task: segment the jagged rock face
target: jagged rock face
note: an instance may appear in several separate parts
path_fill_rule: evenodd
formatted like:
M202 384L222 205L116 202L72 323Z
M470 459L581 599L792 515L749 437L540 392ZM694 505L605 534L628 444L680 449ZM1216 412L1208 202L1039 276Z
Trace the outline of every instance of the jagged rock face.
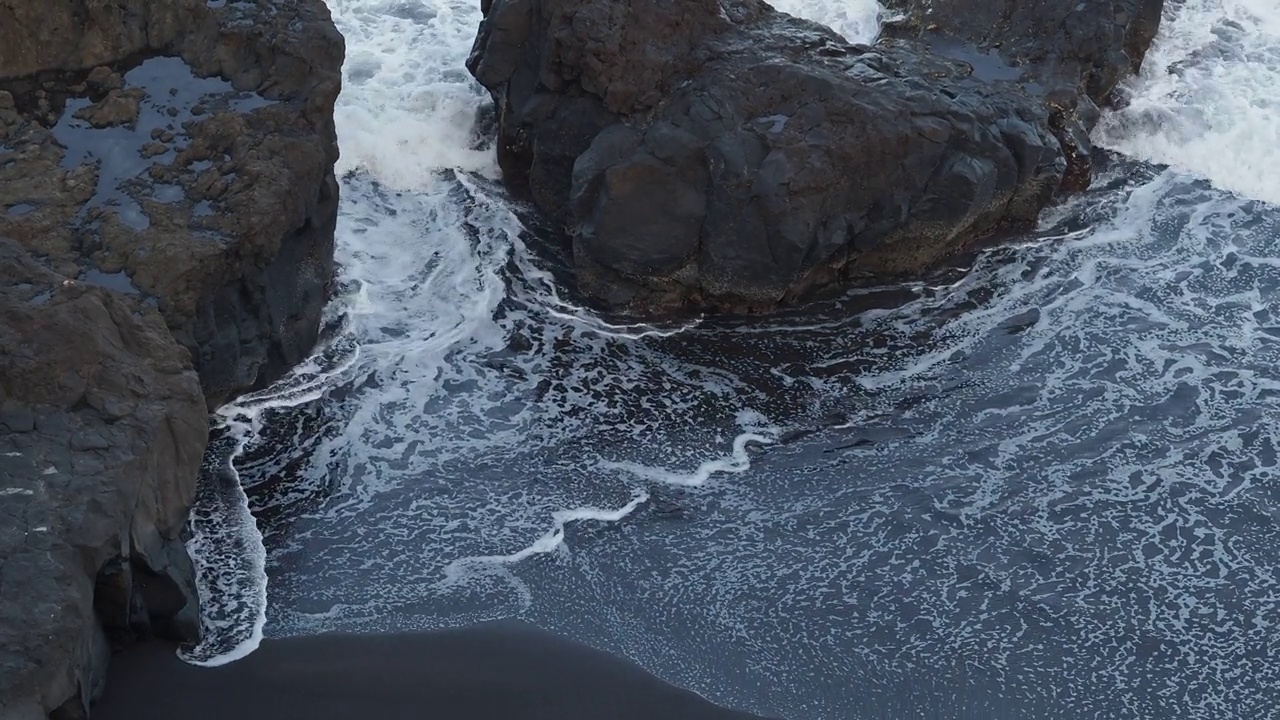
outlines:
M837 287L894 280L922 273L947 256L1031 225L1056 191L1088 184L1087 113L1078 111L1074 87L1114 87L1089 73L1115 59L1111 50L1145 49L1150 33L1085 24L1097 37L1073 37L1072 64L1058 63L1054 48L1030 40L1010 59L984 50L973 39L886 37L873 47L851 45L824 27L777 12L759 0L636 0L494 0L483 7L486 13L467 67L493 95L499 119L498 152L506 182L571 234L578 287L606 307L648 313L683 309L762 310ZM1113 0L1086 0L1085 5L1111 5ZM1121 53L1128 68L1139 58ZM1060 40L1046 30L1041 43Z
M1137 71L1158 30L1164 0L1092 0L1074 3L1051 0L886 0L892 21L885 24L883 36L916 40L933 52L983 66L999 63L1016 70L1020 84L1047 107L1051 125L1062 146L1069 167L1061 189L1067 192L1086 189L1091 179L1094 150L1088 136L1121 80Z
M939 45L938 52L947 52L948 39L972 50L993 52L1045 86L1089 98L1096 105L1104 105L1122 78L1137 71L1159 27L1164 0L1089 0L1085 2L1063 2L1059 0L884 0L893 21L886 24L884 34L899 37L921 38Z
M187 352L173 340L158 312L135 300L83 283L73 282L42 267L14 242L0 237L0 599L0 717L81 717L103 677L110 648L137 633L152 632L185 641L198 634L198 609L193 571L181 538L208 432L204 401Z
M196 640L199 610L193 568L181 541L208 435L207 411L230 397L271 381L310 352L331 278L337 199L333 107L339 88L344 44L321 0L0 0L0 718L81 719L103 678L110 649L148 632L186 641Z
M333 169L338 153L332 113L339 87L344 44L321 0L263 0L229 3L200 0L57 0L43 3L0 3L0 233L16 240L61 274L153 299L179 341L191 351L210 407L275 379L313 347L332 274L332 245L338 198Z

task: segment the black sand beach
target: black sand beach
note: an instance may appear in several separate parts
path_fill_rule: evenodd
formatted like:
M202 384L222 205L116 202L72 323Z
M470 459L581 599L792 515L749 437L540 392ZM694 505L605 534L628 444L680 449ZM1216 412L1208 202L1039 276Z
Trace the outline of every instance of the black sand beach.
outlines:
M465 628L431 632L372 634L337 634L264 640L259 650L239 662L216 668L193 667L175 658L173 646L162 643L139 644L113 660L105 694L93 709L94 720L257 720L365 720L498 720L506 718L522 720L748 720L757 716L717 707L694 693L669 685L628 661L517 622L499 621Z

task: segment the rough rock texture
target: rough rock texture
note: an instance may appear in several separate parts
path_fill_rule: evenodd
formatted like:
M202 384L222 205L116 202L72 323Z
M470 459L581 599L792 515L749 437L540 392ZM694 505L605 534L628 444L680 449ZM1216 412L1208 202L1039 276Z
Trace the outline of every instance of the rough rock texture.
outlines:
M884 0L891 15L883 34L898 37L912 37L939 42L941 53L946 53L947 38L963 44L971 52L997 51L1007 63L1018 67L1042 84L1089 97L1096 104L1104 104L1123 77L1137 71L1159 27L1164 0L1093 0L1072 3L1059 0Z
M198 633L198 607L192 567L181 538L208 432L204 401L187 352L175 342L157 311L119 294L69 280L42 267L13 242L0 238L0 469L0 718L81 717L103 679L110 648L136 634L156 633L174 639L191 639Z
M177 339L191 351L210 407L274 379L311 350L332 272L332 245L338 195L332 169L338 153L332 111L339 88L344 46L321 0L262 0L228 3L199 0L0 0L0 234L13 238L61 274L153 298Z
M507 185L530 200L571 235L578 287L607 307L644 312L684 309L763 310L837 286L890 280L922 272L950 254L1031 225L1056 191L1086 186L1090 170L1087 128L1119 77L1137 65L1159 19L1159 0L1086 0L1082 2L943 0L902 1L907 13L876 46L851 45L826 28L779 13L758 0L484 0L485 16L467 66L494 98L498 116L498 152ZM932 18L965 17L955 36L941 36ZM1003 8L994 23L965 14L976 8ZM1011 51L1006 57L990 49L1003 40Z
M1091 178L1093 148L1087 135L1099 118L1099 107L1107 105L1120 81L1137 71L1159 27L1164 0L1091 0L1082 4L1050 0L886 0L892 19L886 23L882 35L888 37L918 40L935 53L989 68L995 63L1015 70L1019 84L1049 109L1051 126L1063 146L1070 165L1062 189L1070 191L1086 189Z
M180 641L196 640L199 610L193 569L181 539L208 435L207 409L270 381L308 353L315 340L332 272L332 242L337 203L333 104L339 89L344 45L322 0L0 0L0 720L82 718L104 675L109 651L140 635L157 634Z

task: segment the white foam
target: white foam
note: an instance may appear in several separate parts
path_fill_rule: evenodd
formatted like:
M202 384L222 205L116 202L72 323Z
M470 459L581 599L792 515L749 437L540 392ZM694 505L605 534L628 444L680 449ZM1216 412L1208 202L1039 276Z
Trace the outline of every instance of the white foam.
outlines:
M1094 134L1100 145L1140 159L1165 164L1199 175L1228 190L1278 205L1280 200L1280 110L1280 6L1273 0L1168 0L1159 35L1146 58L1141 75L1124 86L1129 106L1105 116Z
M201 641L195 647L178 650L178 657L191 664L210 667L222 665L244 657L256 650L261 642L265 620L267 578L265 571L266 556L263 539L251 512L234 463L250 437L249 423L223 416L230 426L234 444L223 471L207 474L202 478L190 523L192 535L186 544L195 566L198 593L201 599Z
M780 11L820 23L828 26L851 42L870 43L875 39L879 31L882 8L876 0L771 0L770 4Z
M330 362L321 362L323 351L296 366L286 377L268 389L246 395L216 411L216 420L228 435L217 441L232 445L221 457L214 451L205 463L222 461L222 467L208 468L203 472L190 523L192 535L186 545L195 565L197 587L201 600L201 642L194 647L177 651L179 657L190 664L211 667L223 665L248 656L260 646L266 621L267 595L266 553L262 535L250 507L237 464L251 443L257 441L269 411L298 407L318 399L332 382L352 367L359 356L357 347L344 352L326 354Z
M491 174L497 172L493 151L471 149L475 113L488 98L463 67L481 17L478 2L471 0L329 0L335 23L347 39L348 57L344 70L344 85L335 113L341 151L339 170L366 169L381 182L399 189L419 188L432 182L432 172L447 167Z

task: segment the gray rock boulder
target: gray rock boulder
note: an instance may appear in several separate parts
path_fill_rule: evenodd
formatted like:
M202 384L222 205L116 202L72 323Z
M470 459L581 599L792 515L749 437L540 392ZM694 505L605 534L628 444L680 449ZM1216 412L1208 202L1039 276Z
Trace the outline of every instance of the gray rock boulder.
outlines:
M905 4L893 31L872 46L850 44L827 28L777 12L761 0L488 0L468 67L493 96L498 118L498 155L509 189L531 201L570 236L577 285L592 299L608 308L645 313L687 310L760 311L849 285L885 282L921 274L948 256L1030 227L1056 192L1087 185L1089 108L1106 98L1119 76L1137 66L1158 17L1159 0L1090 0L1071 4L1008 0L1003 5L1036 17L1033 25L1011 10L993 25L969 19L956 35L942 35L926 10L960 15L977 0L936 0ZM1103 21L1075 21L1105 9ZM1002 38L1016 52L1000 55ZM1115 8L1135 5L1129 18Z
M50 272L14 243L0 237L0 718L83 718L91 698L104 679L110 649L141 633L191 641L198 634L198 607L193 571L182 538L208 433L206 407L188 353L173 338L159 314L144 303Z

